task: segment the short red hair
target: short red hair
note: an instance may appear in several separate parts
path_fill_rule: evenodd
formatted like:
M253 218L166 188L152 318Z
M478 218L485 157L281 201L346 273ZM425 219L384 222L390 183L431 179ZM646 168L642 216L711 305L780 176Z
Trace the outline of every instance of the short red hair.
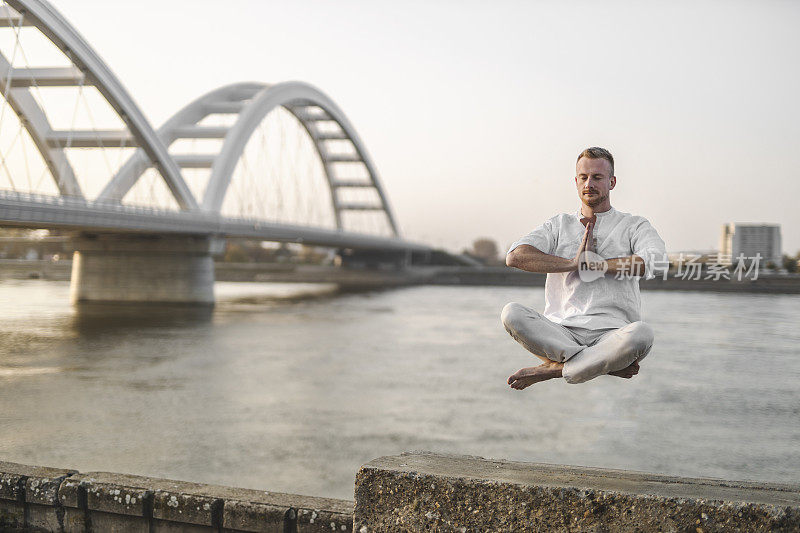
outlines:
M582 157L586 157L592 159L603 159L607 160L610 164L611 170L611 176L614 176L614 159L611 153L607 150L603 148L599 147L590 147L581 152L576 161L576 164Z

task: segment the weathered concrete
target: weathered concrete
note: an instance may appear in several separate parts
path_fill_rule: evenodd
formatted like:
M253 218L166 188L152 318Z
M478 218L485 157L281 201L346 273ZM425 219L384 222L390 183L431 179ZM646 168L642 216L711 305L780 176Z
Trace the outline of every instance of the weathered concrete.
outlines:
M731 531L751 532L800 531L800 485L782 485L695 478L684 478L626 471L489 460L478 457L416 453L377 458L361 468L356 477L354 530L361 533L379 531L581 531L590 532L655 531L690 531L694 532Z
M99 235L91 237L85 236L74 241L75 252L73 257L71 281L71 299L73 303L88 302L116 302L194 304L214 304L214 263L211 255L222 252L223 244L220 240L203 237L177 237L122 235Z
M259 532L294 533L405 531L548 531L589 532L666 531L703 533L719 531L754 532L800 531L800 485L789 485L674 477L627 471L490 460L481 458L419 452L379 458L363 466L356 476L356 503L338 500L103 472L79 473L73 470L39 467L0 462L0 531L129 532Z
M74 470L24 465L14 463L0 462L0 528L22 528L39 529L47 531L58 531L63 517L63 511L57 501L57 490L64 479L73 474Z
M224 531L263 531L261 524L267 523L284 524L278 519L284 519L299 533L318 533L334 531L352 531L352 502L339 500L242 489L230 489L225 493L224 520ZM284 530L275 528L276 533Z
M352 502L347 501L202 484L141 476L100 472L79 473L73 470L50 469L0 462L0 530L90 532L109 531L142 532L238 532L317 533L335 531L352 531Z

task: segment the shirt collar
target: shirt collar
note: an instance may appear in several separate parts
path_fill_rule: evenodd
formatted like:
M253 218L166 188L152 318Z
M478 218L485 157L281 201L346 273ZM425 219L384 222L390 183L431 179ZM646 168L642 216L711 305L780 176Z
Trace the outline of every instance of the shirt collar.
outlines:
M596 217L599 219L610 215L616 212L615 208L612 206L610 209L604 212L599 213L595 213ZM584 217L583 216L579 208L575 214L579 220Z

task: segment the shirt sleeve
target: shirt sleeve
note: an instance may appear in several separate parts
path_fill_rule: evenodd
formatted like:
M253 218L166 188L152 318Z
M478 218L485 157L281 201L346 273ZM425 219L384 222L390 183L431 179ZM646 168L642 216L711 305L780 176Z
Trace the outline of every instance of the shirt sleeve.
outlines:
M520 245L530 245L547 254L553 254L556 245L558 230L554 223L554 219L549 219L529 233L512 244L507 253L508 254Z
M664 242L655 229L648 220L642 218L633 228L631 238L631 247L633 254L643 258L645 265L645 279L651 279L655 278L655 274L664 272L669 265Z

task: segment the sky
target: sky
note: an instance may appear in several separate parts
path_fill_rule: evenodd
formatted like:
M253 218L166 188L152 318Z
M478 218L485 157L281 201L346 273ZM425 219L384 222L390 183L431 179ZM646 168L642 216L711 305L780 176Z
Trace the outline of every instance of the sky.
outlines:
M95 0L58 0L52 1L111 67L156 127L189 101L218 86L239 81L307 81L324 91L342 108L359 133L377 167L404 237L459 252L480 237L493 238L503 248L558 212L573 212L580 206L574 184L575 157L587 146L605 146L615 155L618 184L611 197L614 208L649 218L671 251L717 249L723 222L781 223L785 254L800 251L800 169L795 155L800 144L800 3L789 1L564 2L560 1L269 1L139 0L136 4Z

